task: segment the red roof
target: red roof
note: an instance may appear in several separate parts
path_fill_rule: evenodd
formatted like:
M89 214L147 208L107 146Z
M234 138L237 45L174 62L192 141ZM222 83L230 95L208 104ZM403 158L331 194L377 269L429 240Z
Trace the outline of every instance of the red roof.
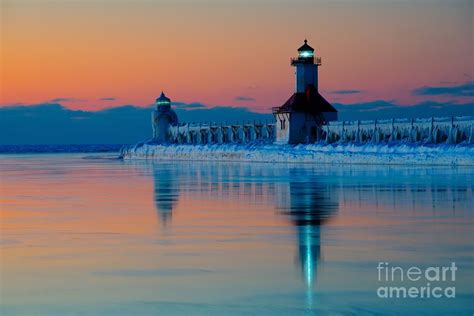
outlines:
M283 105L275 109L276 112L308 112L314 114L324 112L337 112L337 110L325 99L321 96L314 86L308 86L305 92L297 92L292 95Z

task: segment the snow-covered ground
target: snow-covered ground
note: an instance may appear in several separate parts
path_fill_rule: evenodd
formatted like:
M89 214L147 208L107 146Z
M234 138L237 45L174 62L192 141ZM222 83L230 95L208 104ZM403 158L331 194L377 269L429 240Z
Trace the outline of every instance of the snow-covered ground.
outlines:
M474 166L474 145L465 143L454 145L443 144L435 145L426 145L398 142L385 144L321 144L299 145L294 146L288 145L242 144L187 145L158 145L150 143L143 143L130 147L122 149L121 154L124 159L186 160L238 161L265 162L316 163L345 164L408 164L431 165L459 165Z

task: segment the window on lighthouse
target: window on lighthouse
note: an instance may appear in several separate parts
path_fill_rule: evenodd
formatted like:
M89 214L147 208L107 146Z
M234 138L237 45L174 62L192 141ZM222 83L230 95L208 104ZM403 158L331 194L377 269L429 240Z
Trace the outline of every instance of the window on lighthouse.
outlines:
M299 53L299 57L303 57L306 58L310 57L314 57L314 52L310 51L302 51Z

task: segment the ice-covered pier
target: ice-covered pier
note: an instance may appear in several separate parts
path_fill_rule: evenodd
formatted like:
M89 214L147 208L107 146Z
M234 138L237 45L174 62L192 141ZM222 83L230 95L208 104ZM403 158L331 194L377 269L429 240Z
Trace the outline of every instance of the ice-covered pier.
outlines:
M451 117L420 119L399 119L355 121L337 121L329 122L318 129L315 143L324 143L328 144L339 143L388 143L392 142L438 144L444 143L451 144L458 144L463 142L474 143L474 117L469 116ZM220 124L206 123L194 124L184 123L169 127L169 141L173 144L240 144L256 142L263 143L273 143L275 139L275 122L248 122L239 124ZM308 139L307 144L311 143Z

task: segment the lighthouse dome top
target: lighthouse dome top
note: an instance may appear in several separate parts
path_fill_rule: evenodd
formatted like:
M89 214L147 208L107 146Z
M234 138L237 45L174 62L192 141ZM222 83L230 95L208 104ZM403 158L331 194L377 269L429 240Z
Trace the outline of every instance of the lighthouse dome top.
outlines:
M161 94L156 100L156 105L158 110L163 112L166 111L170 111L171 109L171 101L162 91Z
M166 96L162 90L161 94L156 100L157 103L160 104L170 103L171 100L167 97Z
M313 57L314 55L314 49L310 46L307 44L307 40L305 38L304 43L299 49L298 47L298 53L299 57Z

